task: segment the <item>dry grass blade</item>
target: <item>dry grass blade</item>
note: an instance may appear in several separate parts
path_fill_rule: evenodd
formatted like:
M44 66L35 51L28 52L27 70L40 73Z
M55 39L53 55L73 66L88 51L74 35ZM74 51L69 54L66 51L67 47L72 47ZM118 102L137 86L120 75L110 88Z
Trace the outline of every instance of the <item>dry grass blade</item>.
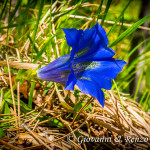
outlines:
M72 149L63 143L65 142L69 142L71 147L73 147L77 149L86 149L87 145L86 141L83 143L83 147L77 145L79 141L78 142L78 137L76 137L76 132L80 133L83 137L84 138L89 138L89 135L96 138L97 137L101 138L102 137L106 138L110 137L111 136L112 137L112 142L110 143L101 143L102 145L108 148L113 148L115 144L114 140L113 139L117 138L120 134L125 140L127 136L128 137L139 137L144 138L149 137L148 132L149 124L147 121L143 121L147 124L142 124L143 120L148 117L146 113L145 116L142 121L141 119L138 113L138 115L133 111L127 110L129 106L128 105L129 101L126 101L126 99L123 99L123 103L126 113L127 113L125 118L122 108L119 100L115 94L115 93L110 92L112 93L107 95L109 95L109 97L106 101L104 109L100 106L99 101L98 103L95 99L93 104L92 102L92 109L93 107L92 114L91 114L86 111L80 113L80 117L81 119L74 121L74 123L72 127L71 125L73 120L68 119L66 116L67 115L69 110L65 111L66 107L62 107L61 103L59 103L59 108L56 104L54 107L59 111L53 110L52 112L47 110L46 107L39 107L37 108L43 111L39 114L41 115L45 113L46 114L50 114L54 116L49 119L42 121L40 121L30 125L30 121L27 123L28 127L33 128L35 132L30 130L32 135L32 132L33 132L33 137L40 142L43 146L42 142L43 140L45 144L46 142L45 148L47 144L52 144L56 147L58 147L61 149ZM61 121L65 126L63 126L61 130L61 128L57 128L58 130L55 134L55 132L49 132L47 131L51 128L44 128L45 124L53 120L53 119L57 119ZM71 136L69 135L75 135L72 137L74 137L72 141L67 141L67 137ZM148 142L145 142L143 146L142 143L140 146L144 148L144 147L148 148ZM13 130L8 129L9 133L19 131L14 129ZM132 103L132 107L137 109L137 105ZM84 130L86 123L88 128L85 131L85 128ZM24 128L18 128L22 133L23 129ZM31 113L28 113L31 118L32 120L32 116ZM52 140L49 140L50 136L53 136ZM23 114L22 116L21 114L21 121L24 117ZM38 133L39 132L43 133L44 134L37 135ZM60 147L60 142L63 146L64 147ZM117 101L117 105L115 105L115 101ZM121 146L124 143L120 143ZM119 118L120 121L118 121L118 117ZM46 134L48 136L45 136L45 132ZM35 137L35 136L39 138L37 139ZM142 110L139 111L142 113ZM93 105L95 103L97 105ZM140 119L140 123L138 123L139 121ZM65 134L63 133L65 130ZM96 143L99 145L100 143ZM118 107L118 109L115 108ZM72 112L72 110L69 111ZM109 136L108 135L109 132Z
M21 127L20 114L20 82L17 82L17 92L18 106L18 119L19 127Z
M69 110L73 110L73 108L65 102L65 101L61 95L57 87L56 82L55 84L55 88L58 95L58 97L62 105L63 106L67 109Z
M21 69L33 69L33 70L38 68L39 66L39 64L25 63L16 62L12 61L14 62L8 62L9 66L14 68ZM0 66L7 66L7 62L5 61L0 61Z
M46 144L39 138L38 139L38 135L32 131L24 124L21 125L34 137L34 138L48 149L51 150L53 149L51 148Z
M147 131L150 138L150 127L142 117L131 108L129 107L131 106L127 107L127 111L135 116L136 118L143 126Z
M21 149L17 147L7 142L6 142L0 138L0 143L6 145L4 146L8 146L10 149L15 150L19 150Z
M69 15L69 17L73 18L82 19L91 20L92 22L93 18L89 17L82 16L76 15ZM142 26L140 26L137 28L146 30L150 31L150 28ZM116 22L112 21L106 20L104 22L109 24L113 24ZM123 23L123 26L130 27L133 25L131 24ZM101 19L98 19L98 22L101 22ZM118 25L120 25L119 21L117 24Z
M17 120L17 116L16 107L14 95L12 83L11 76L10 69L8 61L8 57L6 53L6 55L7 63L9 76L10 85L12 97L13 103L14 112L15 116L16 128L18 125Z

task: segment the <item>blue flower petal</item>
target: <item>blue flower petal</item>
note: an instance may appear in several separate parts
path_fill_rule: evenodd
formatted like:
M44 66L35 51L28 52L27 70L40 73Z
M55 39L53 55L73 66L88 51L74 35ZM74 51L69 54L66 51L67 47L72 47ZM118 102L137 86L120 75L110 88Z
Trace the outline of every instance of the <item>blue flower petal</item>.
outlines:
M104 29L97 23L93 28L89 29L87 29L84 31L80 29L81 30L74 29L76 28L68 29L63 29L63 32L64 30L68 45L72 47L72 49L71 53L76 56L80 57L83 56L84 54L88 55L90 55L98 51L99 51L99 46L106 48L108 44L108 41L106 33ZM71 57L72 59L74 58L72 57ZM84 51L85 50L86 48L86 51ZM83 50L84 52L83 54ZM82 53L82 55L80 54ZM112 51L111 52L112 54Z
M96 52L92 54L88 54L88 53L84 55L79 58L75 59L74 62L90 61L101 61L110 59L115 55L115 51L108 47L103 47L99 46L99 49L98 47ZM85 51L86 49L85 50L83 49L82 51Z
M123 68L126 63L125 61L120 60L116 60L112 58L113 59L110 59L102 61L83 62L78 63L74 63L74 71L77 77L82 77L80 76L88 77L92 78L93 74L94 73L98 75L96 76L103 77L110 79L114 79L117 75Z
M69 66L70 62L69 64L70 55L66 55L61 57L60 57L51 63L46 66L41 68L38 71L37 69L37 74L38 78L46 81L51 81L61 83L66 83L69 73L71 72Z
M97 99L104 108L104 106L105 100L103 91L101 89L97 83L95 82L89 81L91 80L83 79L78 79L76 85L77 83L77 85L82 92L86 94L89 94Z
M94 82L98 84L100 88L105 88L103 89L110 90L112 86L111 78L112 79L114 79L117 75L122 69L125 64L125 62L121 60L109 59L110 60L100 61L84 62L78 63L74 63L74 72L76 76L77 80L81 78L87 78Z
M67 84L66 82L65 90L70 90L74 91L74 86L76 83L76 77L74 73L70 73L68 77Z
M115 51L108 47L103 48L105 47L100 47L96 53L92 55L90 59L94 60L92 61L96 60L94 61L98 60L96 61L100 60L98 61L108 59L113 57L115 55ZM88 55L87 58L88 60Z
M111 79L108 78L104 76L100 76L97 72L91 72L90 74L86 74L82 75L82 78L88 78L93 82L98 83L96 84L100 86L99 87L104 89L109 90L111 89L112 85Z
M78 39L79 43L78 46L78 50L75 51L78 52L76 51L81 50L86 47L88 47L90 52L91 49L93 52L91 53L95 52L92 50L95 48L100 45L104 47L106 47L108 44L108 39L105 31L98 23L90 29L86 29L80 37L80 39ZM95 51L97 51L96 48Z
M78 43L82 33L83 33L83 30L79 29L81 30L74 29L76 28L67 29L63 28L63 32L64 31L67 42L67 44L71 47L79 48L78 47Z

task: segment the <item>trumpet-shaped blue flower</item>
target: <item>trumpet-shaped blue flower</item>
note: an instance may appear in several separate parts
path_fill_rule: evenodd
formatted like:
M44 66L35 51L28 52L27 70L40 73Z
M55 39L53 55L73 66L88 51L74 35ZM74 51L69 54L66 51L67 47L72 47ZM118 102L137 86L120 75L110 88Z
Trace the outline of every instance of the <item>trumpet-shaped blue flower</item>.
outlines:
M47 81L51 81L61 83L66 83L65 89L70 90L74 90L74 85L76 84L82 92L86 94L90 94L98 100L102 106L104 106L105 100L103 91L100 89L110 90L112 86L111 79L114 79L121 70L126 63L124 61L112 58L116 54L111 48L107 47L108 41L106 33L102 27L97 23L93 28L84 30L84 31L80 29L78 30L74 28L68 29L63 29L68 44L72 49L70 54L60 57L51 63L44 67L40 68L37 72L39 78Z

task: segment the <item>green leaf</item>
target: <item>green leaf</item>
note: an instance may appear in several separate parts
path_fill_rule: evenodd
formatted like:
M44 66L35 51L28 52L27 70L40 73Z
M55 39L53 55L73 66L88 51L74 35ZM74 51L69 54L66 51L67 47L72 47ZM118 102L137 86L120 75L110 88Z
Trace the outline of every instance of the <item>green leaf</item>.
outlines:
M83 103L79 102L74 106L74 111L78 112L87 102L81 102ZM91 107L92 107L90 103L85 109L84 107L84 111L88 109L89 109L90 113L91 111ZM73 119L76 115L76 114L75 112L73 115ZM80 117L79 115L78 118Z
M7 133L3 132L3 128L0 128L0 137L2 137L6 135L6 134Z
M123 105L122 100L120 96L119 90L114 79L113 78L113 82L117 91L117 95L118 94L121 105L125 116L126 116L125 109Z
M32 45L33 49L32 47L32 52L33 54L33 50L35 42L37 31L40 19L42 12L43 7L45 2L45 0L42 0L40 4L40 6L38 16L34 30L33 41ZM33 59L33 55L32 54L31 61Z
M3 14L6 8L6 7L8 0L5 0L4 4L3 2L3 6L0 16L0 21L1 19Z
M8 105L9 104L5 103L4 108L4 114L10 114L10 110ZM8 117L7 116L7 118L8 118Z
M28 107L27 106L21 99L20 101L20 109L22 113L26 113L30 111L32 110ZM8 103L8 105L12 107L13 106L13 102L12 99L7 98L7 99L4 100ZM18 103L16 99L15 100L15 105L18 106ZM17 107L16 106L16 108L17 108Z
M36 63L44 52L45 52L45 50L49 43L54 37L56 35L54 35L50 38L48 37L46 41L45 42L45 43L42 47L40 51L38 53L36 57L33 62L34 63Z
M143 107L145 111L148 109L148 106L150 102L149 100L150 94L150 92L148 92L147 96L143 104Z
M17 3L14 10L13 9L13 13L12 11L10 16L9 17L8 22L10 25L10 23L15 15L15 14L17 11L21 3L21 1L19 0L17 0Z
M108 33L107 36L114 30L117 24L123 15L125 11L128 7L131 1L132 0L129 0L129 1L126 6L123 10L120 15L116 20L112 27Z
M150 89L150 65L148 65L146 71L146 88L149 89Z
M99 20L101 15L100 14L103 2L103 0L101 0L101 2L97 11L98 17L97 15L97 20L98 22L98 18Z
M0 113L3 112L5 104L5 101L3 100L1 105L0 108Z
M52 24L51 20L52 20L51 14L52 16L52 0L51 1L50 7L50 11L49 18L50 18L49 25L49 38L51 38L51 34ZM47 51L46 49L46 54L48 59L48 63L50 63L51 57L51 42L50 40L48 47Z
M102 27L103 25L104 21L107 15L110 5L112 1L113 0L108 0L104 14L102 18L101 25Z
M62 122L61 122L57 119L53 119L52 122L51 120L49 124L55 126L59 128L63 126Z
M150 18L150 14L146 16L134 24L120 35L114 42L109 45L109 47L111 47L115 45L127 37L132 33L141 25L147 20Z
M146 40L145 40L140 43L130 51L130 52L124 59L125 61L138 49L142 44L146 42Z
M46 88L43 93L45 96L51 86L53 82L49 82Z
M36 20L37 19L33 19L32 17L32 19L21 22L20 22L19 26L23 26L24 28L25 25L34 23ZM16 24L9 24L8 26L0 27L0 31L2 29L7 29L11 28L16 27L18 26L17 22Z
M75 105L73 110L77 112L88 102L84 102L82 103L80 102ZM83 109L86 110L90 107L92 106L89 105L85 108Z
M26 71L25 69L21 69L21 71L20 69L15 79L16 83L17 81L21 81L20 82L22 85L24 80L23 76Z
M143 68L139 78L138 82L135 93L134 98L135 101L137 97L137 96L140 86L142 79L144 71L144 68Z

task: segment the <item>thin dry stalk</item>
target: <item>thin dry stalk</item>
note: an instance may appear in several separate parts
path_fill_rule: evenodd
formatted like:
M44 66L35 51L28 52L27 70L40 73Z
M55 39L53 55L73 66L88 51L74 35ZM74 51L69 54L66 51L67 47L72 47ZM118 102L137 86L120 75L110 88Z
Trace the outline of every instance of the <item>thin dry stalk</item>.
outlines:
M56 36L54 37L56 48L57 56L60 57L58 46L58 44ZM52 29L54 36L56 34L54 22L54 17L52 17Z
M19 127L21 127L20 113L20 82L17 82L17 92L18 106L18 117Z
M21 149L17 147L7 142L6 142L0 138L0 143L6 145L4 146L8 146L10 149L15 150L19 150Z
M71 127L81 112L91 103L94 99L92 96L90 100L89 98L89 101L78 111L71 124Z
M16 127L18 127L17 118L16 106L15 101L13 89L11 77L10 69L8 61L8 57L6 53L6 55L7 63L9 76L10 85L12 97L13 103L13 105L15 116Z
M39 64L26 63L14 62L8 62L8 63L5 61L0 61L0 66L7 66L7 64L11 67L18 69L33 69L33 70L38 68L39 66Z
M69 15L70 18L85 19L88 20L93 20L93 18L89 17L82 16L76 15ZM150 32L150 28L142 26L137 27L140 29L149 30ZM113 24L116 22L112 21L106 20L104 22L109 24ZM130 27L134 24L123 23L123 26ZM98 19L99 24L102 20L100 19ZM117 24L118 25L120 25L119 21Z
M35 132L31 131L29 127L26 126L26 124L22 124L22 125L34 138L40 143L48 149L51 150L53 149L51 148L41 140Z

